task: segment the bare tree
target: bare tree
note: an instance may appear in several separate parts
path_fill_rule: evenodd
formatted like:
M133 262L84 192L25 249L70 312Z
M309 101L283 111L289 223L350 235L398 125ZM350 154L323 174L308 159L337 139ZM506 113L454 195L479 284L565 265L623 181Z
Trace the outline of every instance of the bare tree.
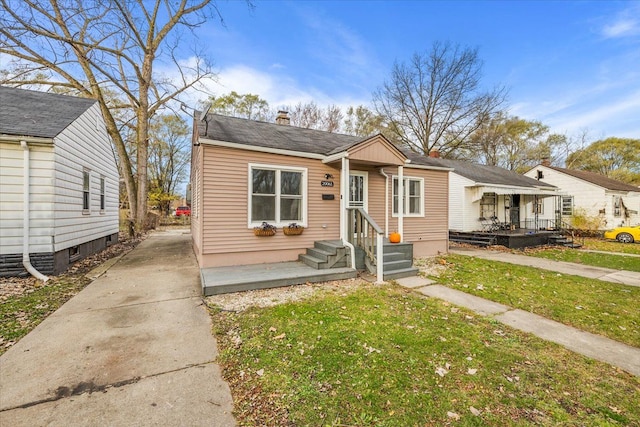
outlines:
M505 101L506 89L499 87L487 92L482 91L480 85L482 63L479 58L477 49L465 48L446 42L435 42L429 52L415 53L408 63L395 63L391 72L391 77L373 95L376 111L389 122L389 129L396 133L401 142L414 151L425 154L435 149L445 156L467 146L469 142L468 137L495 113L499 110Z
M1 83L11 85L40 85L51 88L66 89L78 95L96 99L100 105L110 137L115 145L129 201L131 218L138 231L142 229L147 209L147 168L150 120L159 111L203 79L212 76L211 68L197 51L188 64L179 60L178 49L182 33L201 25L210 17L221 18L214 0L75 0L0 0L0 53L13 58L10 73L4 76ZM135 160L129 157L126 142L119 132L126 125L135 130ZM171 69L173 77L157 72L159 62ZM113 111L127 111L120 116ZM126 116L125 124L117 121Z
M185 181L187 169L190 159L190 139L191 133L190 126L182 119L175 115L163 114L154 116L151 123L150 132L149 169L149 199L157 204L163 214L168 214L170 209L170 202L179 198L177 192L178 186Z
M291 125L304 128L328 131L329 132L339 132L342 124L343 116L340 108L335 105L330 105L323 109L317 105L313 100L307 103L300 102L293 107L285 106L278 109L290 112Z

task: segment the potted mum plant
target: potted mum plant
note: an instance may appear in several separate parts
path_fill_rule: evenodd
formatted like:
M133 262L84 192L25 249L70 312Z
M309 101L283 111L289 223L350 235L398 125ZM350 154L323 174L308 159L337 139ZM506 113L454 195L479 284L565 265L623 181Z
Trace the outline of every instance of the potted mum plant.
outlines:
M303 233L304 229L302 226L294 222L292 223L291 223L287 226L283 227L283 231L285 235L299 235Z
M268 223L264 221L261 225L253 228L254 232L254 235L259 236L272 236L276 234L276 230L277 230L276 226Z

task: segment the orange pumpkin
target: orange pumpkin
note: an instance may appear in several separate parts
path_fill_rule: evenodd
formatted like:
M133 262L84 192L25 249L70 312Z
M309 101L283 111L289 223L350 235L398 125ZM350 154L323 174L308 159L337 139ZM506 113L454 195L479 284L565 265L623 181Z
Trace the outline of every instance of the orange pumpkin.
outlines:
M399 243L401 240L401 236L396 230L389 235L389 241L392 243Z

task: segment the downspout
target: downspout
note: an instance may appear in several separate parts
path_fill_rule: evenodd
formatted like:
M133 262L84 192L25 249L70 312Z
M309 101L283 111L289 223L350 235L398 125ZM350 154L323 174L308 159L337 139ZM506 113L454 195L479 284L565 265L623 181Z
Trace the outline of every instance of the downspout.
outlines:
M385 231L384 229L387 238L389 234L389 184L388 186L389 180L389 176L385 173L383 168L379 168L379 172L384 178L385 176Z
M356 269L355 254L355 248L348 240L348 228L349 230L348 222L349 218L347 214L347 209L349 201L349 186L350 182L349 165L349 158L345 155L341 160L341 188L340 207L341 211L340 214L341 224L340 236L343 244L349 248L351 257L351 268Z
M398 232L401 237L401 242L405 242L404 229L404 206L405 202L404 193L404 181L403 166L398 166L398 220L397 218Z
M45 282L49 280L49 278L36 270L30 262L29 251L30 219L30 153L28 145L26 141L20 141L24 154L23 167L23 247L23 265L27 271L36 278Z

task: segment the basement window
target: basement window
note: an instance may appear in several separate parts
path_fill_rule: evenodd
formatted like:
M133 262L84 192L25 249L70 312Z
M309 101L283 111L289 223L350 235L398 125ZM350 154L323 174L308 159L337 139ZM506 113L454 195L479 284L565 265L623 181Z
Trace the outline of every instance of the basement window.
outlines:
M69 262L74 262L80 259L80 254L79 247L77 244L76 246L70 247L69 250Z

